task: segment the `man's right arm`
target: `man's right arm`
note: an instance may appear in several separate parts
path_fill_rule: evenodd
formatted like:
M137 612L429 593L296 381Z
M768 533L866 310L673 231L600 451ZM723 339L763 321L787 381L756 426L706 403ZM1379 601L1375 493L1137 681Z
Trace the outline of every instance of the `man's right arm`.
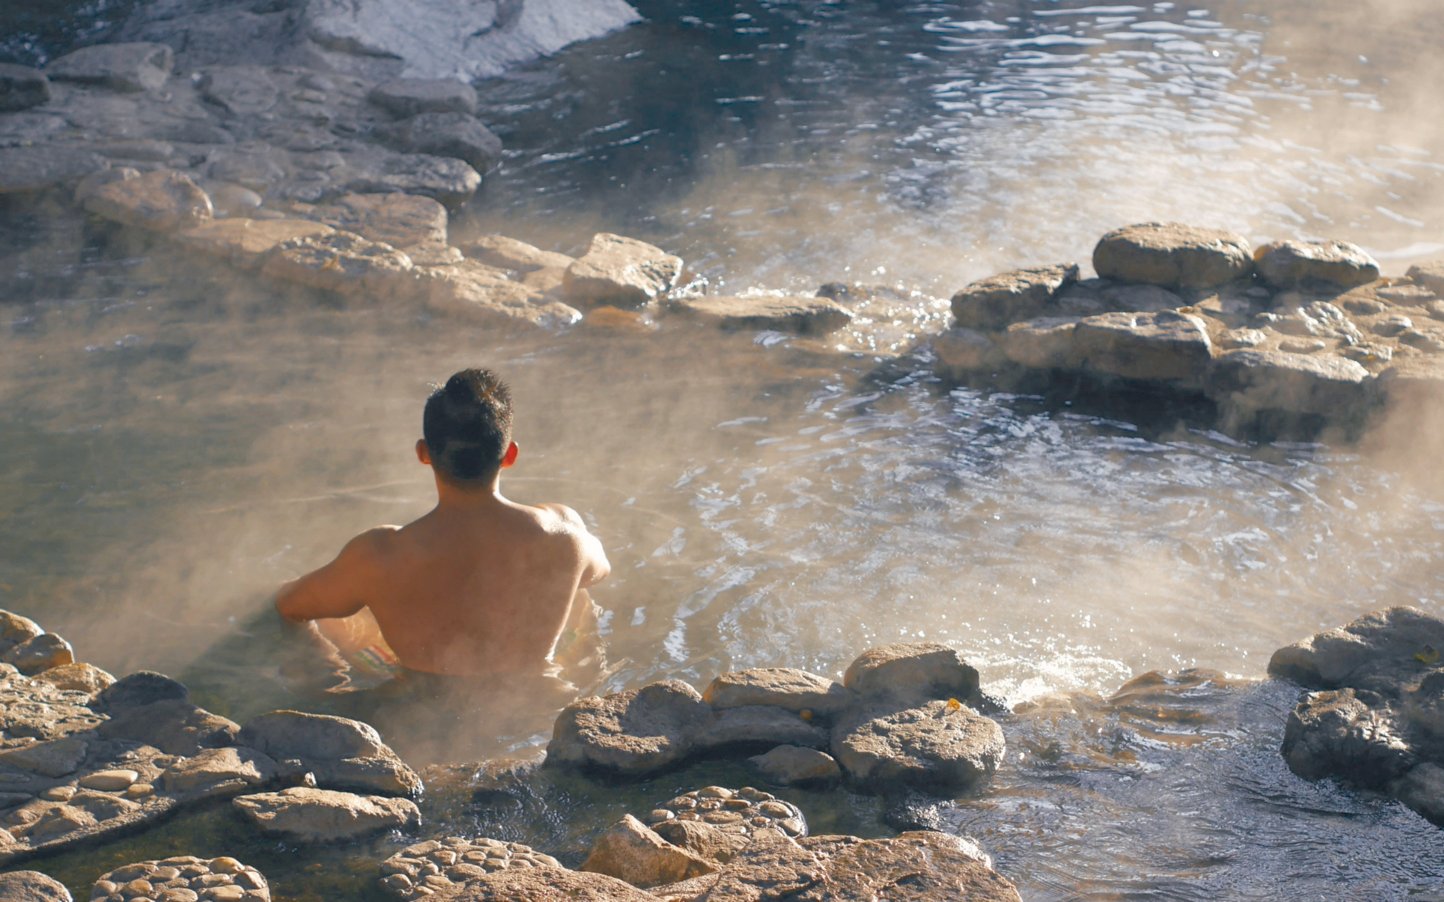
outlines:
M377 529L362 534L349 541L335 559L321 568L283 585L276 595L275 605L278 612L286 621L299 622L329 618L342 618L356 613L366 606L371 589L376 583L378 568L376 559L377 545L383 530Z

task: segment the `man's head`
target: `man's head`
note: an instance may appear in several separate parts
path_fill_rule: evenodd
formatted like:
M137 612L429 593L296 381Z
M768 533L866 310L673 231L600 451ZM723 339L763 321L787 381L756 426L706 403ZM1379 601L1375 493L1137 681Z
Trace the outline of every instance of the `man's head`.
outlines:
M512 415L509 388L492 371L481 369L466 369L455 374L429 397L425 406L423 421L424 461L430 463L441 478L458 486L488 484L501 468L515 459L515 447L511 440Z

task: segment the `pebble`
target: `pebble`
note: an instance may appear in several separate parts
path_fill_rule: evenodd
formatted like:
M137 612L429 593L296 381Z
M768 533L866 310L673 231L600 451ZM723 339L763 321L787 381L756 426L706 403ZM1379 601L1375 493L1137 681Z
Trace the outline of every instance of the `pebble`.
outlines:
M49 788L40 793L40 797L46 800L55 801L68 801L73 798L76 792L76 787L69 785L62 785Z

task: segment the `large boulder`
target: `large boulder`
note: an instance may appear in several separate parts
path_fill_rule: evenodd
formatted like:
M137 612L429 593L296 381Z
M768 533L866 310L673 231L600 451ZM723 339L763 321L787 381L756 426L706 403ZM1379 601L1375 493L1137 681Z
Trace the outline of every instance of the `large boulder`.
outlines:
M91 45L56 59L46 67L46 76L55 81L69 81L100 86L120 91L135 92L155 90L165 85L173 65L173 54L169 46L159 43L135 42Z
M841 720L833 729L831 752L848 776L864 786L880 788L912 788L963 791L992 776L1005 751L1005 740L999 724L955 700L930 702L922 706L896 711L888 707L862 708Z
M671 844L631 815L627 815L607 830L596 841L588 857L581 866L581 870L612 876L638 887L647 888L680 881L715 871L716 865L688 850Z
M850 705L856 696L847 688L833 680L801 670L789 668L753 668L720 674L703 692L704 699L717 710L746 706L767 705L799 713L808 712L825 716L837 714Z
M1332 289L1346 289L1376 281L1380 275L1378 262L1356 245L1340 241L1305 242L1283 241L1260 246L1255 253L1256 265L1260 276L1271 286L1280 289L1311 285Z
M1212 349L1206 326L1200 317L1171 311L1153 313L1109 313L1086 317L1078 321L1073 332L1073 352L1083 369L1098 374L1151 382L1168 382L1201 385L1212 356Z
M24 66L8 64L0 64L0 113L16 112L45 104L50 98L51 94L49 81L43 72Z
M965 701L977 698L979 691L979 680L977 670L969 665L958 651L940 643L914 642L892 644L868 650L853 661L844 674L844 686L869 700L888 700L904 706L928 700L953 698Z
M586 253L568 267L563 284L564 299L569 303L580 306L612 305L622 307L640 307L671 290L682 270L682 259L644 242L608 233L600 233L594 236Z
M1214 400L1242 411L1272 410L1300 414L1339 416L1360 410L1368 403L1370 375L1367 369L1357 362L1333 354L1302 354L1276 350L1239 349L1225 352L1214 359L1205 377L1204 392Z
M594 768L629 775L646 774L680 762L692 752L695 732L711 720L712 712L694 688L682 681L670 680L601 697L583 698L568 705L557 718L546 758L548 764Z
M1014 323L1044 315L1057 293L1078 280L1079 270L1078 264L1059 264L1051 266L1014 270L971 283L951 297L951 308L958 326L985 332L997 332Z
M740 297L706 296L673 299L670 308L677 313L712 322L729 329L768 329L778 331L819 335L831 333L850 324L854 315L832 299L821 297L753 295Z
M1104 235L1095 247L1093 258L1094 268L1100 277L1126 282L1146 283L1167 288L1209 289L1249 275L1253 267L1249 244L1245 239L1228 231L1193 227L1175 223L1144 223L1115 230Z
M301 842L319 842L347 840L390 829L419 827L420 813L414 802L406 799L361 795L306 787L293 787L282 791L237 797L232 803L250 822L265 833Z
M386 745L374 728L367 724L346 718L293 711L276 711L253 718L242 727L237 740L239 744L256 749L276 760L296 759L314 776L320 786L414 796L422 790L421 778Z

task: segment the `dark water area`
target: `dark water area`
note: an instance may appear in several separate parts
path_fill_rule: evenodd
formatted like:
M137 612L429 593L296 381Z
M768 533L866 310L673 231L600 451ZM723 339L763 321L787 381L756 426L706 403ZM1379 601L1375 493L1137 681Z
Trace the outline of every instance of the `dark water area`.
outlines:
M481 85L484 119L507 140L507 160L453 225L459 235L490 230L575 252L599 229L638 236L680 253L712 291L811 290L830 279L890 285L845 334L823 341L680 328L631 335L589 326L558 335L504 335L377 303L348 306L309 294L280 292L179 257L166 245L76 223L50 201L0 203L0 603L35 618L115 674L153 668L183 677L203 704L237 720L289 701L281 660L245 635L280 582L321 564L361 528L418 517L434 500L411 451L430 384L463 365L494 365L514 383L522 458L502 485L516 501L562 500L581 511L606 545L616 572L598 592L616 689L674 677L702 686L723 669L788 665L837 676L863 648L891 640L934 639L958 647L1018 712L1003 719L1011 751L990 787L933 811L943 827L976 837L1028 899L1413 897L1444 884L1438 830L1396 803L1291 776L1276 749L1296 690L1260 679L1273 649L1386 604L1444 610L1444 487L1420 422L1380 429L1361 445L1242 442L1155 398L1146 409L944 385L917 340L947 326L947 295L970 279L1013 266L1087 257L1099 233L1127 222L1166 218L1236 229L1255 239L1316 235L1357 241L1381 257L1388 272L1441 250L1441 129L1431 107L1443 28L1427 4L1210 2L1109 5L1074 2L639 2L648 22ZM458 735L449 711L430 735L391 736L399 746L451 741L423 803L426 837L447 831L527 842L574 865L611 820L704 784L749 782L746 767L708 763L629 787L551 776L497 786L475 776L480 757L536 754L545 732ZM82 896L104 866L180 852L235 855L268 874L280 899L369 898L373 863L416 838L392 835L346 849L297 849L245 835L225 807L177 819L159 833L47 861ZM0 8L0 58L38 62L98 33L124 6L85 3ZM789 791L817 832L884 833L891 799ZM1222 672L1131 684L1141 673Z

